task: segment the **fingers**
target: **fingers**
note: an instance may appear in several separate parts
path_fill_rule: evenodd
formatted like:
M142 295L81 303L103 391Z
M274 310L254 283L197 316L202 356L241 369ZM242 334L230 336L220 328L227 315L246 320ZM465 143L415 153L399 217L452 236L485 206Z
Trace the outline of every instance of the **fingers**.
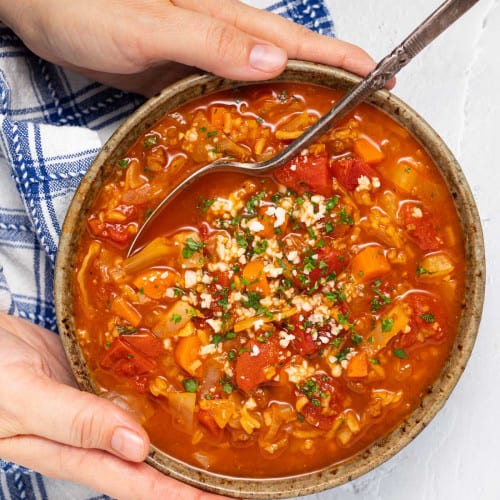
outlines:
M349 70L364 76L374 68L374 61L365 51L356 46L340 40L323 36L313 32L291 21L269 12L251 7L237 1L229 0L222 2L218 0L206 0L202 2L195 0L174 0L174 4L187 10L199 12L220 20L252 36L266 41L286 50L288 57L294 59L302 59L331 65Z
M154 37L150 37L143 42L142 52L150 55L154 63L166 60L171 60L204 69L222 76L234 79L257 80L267 79L280 73L285 67L287 60L286 51L268 41L253 36L224 21L199 12L175 7L165 8L164 17L156 21Z
M45 377L36 376L29 378L29 374L18 374L19 388L14 384L11 390L3 388L2 395L6 392L3 407L15 417L17 424L16 434L28 434L40 436L58 442L82 448L90 448L106 450L125 459L136 462L144 461L149 449L149 439L144 429L126 412L109 401L91 394L83 392Z
M166 476L144 463L137 464L124 461L105 452L97 450L84 450L58 444L38 437L28 436L22 436L0 440L0 456L5 459L33 469L54 478L74 481L121 500L154 500L158 499L167 500L173 499L194 500L214 500L222 498L208 493L202 492Z

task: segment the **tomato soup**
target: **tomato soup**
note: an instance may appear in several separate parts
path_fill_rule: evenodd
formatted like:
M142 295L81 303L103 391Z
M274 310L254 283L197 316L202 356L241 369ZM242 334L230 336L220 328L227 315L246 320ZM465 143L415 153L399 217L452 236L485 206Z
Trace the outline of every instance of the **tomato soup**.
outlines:
M303 84L277 83L248 86L203 97L170 113L143 135L116 165L87 216L87 227L74 270L76 321L81 348L100 394L133 411L147 430L154 444L175 458L211 471L241 477L277 477L303 473L347 460L395 428L416 406L439 375L455 337L464 296L464 244L456 209L443 179L423 147L402 127L381 111L363 104L318 141L271 175L212 174L204 176L175 198L154 221L142 239L139 250L127 259L127 249L138 230L178 177L222 156L257 162L277 154L332 106L342 95L337 91Z

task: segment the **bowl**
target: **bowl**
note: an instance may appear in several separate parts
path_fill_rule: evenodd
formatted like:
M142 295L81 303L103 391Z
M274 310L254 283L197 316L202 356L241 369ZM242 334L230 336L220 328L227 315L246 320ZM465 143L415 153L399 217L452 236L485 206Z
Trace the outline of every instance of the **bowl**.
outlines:
M187 464L170 456L153 446L146 461L154 467L174 478L197 487L220 494L249 498L280 498L310 494L343 484L373 469L393 456L421 432L445 403L463 371L473 348L481 317L485 282L484 244L478 212L468 184L455 158L437 133L409 106L389 92L384 90L375 93L367 102L388 114L407 129L424 147L439 169L454 200L464 235L466 263L465 296L457 336L439 377L423 398L419 406L398 427L350 460L317 471L286 478L255 479L231 477L213 473ZM86 216L100 188L108 177L112 165L116 164L134 142L166 113L176 107L204 95L246 84L205 74L191 76L166 88L157 96L148 101L125 121L103 147L82 181L69 208L62 230L55 273L55 300L59 334L75 377L82 390L97 393L79 345L73 314L72 294L66 292L72 289L74 257L85 228ZM359 81L359 77L339 69L301 61L291 61L284 73L272 81L306 82L346 91Z

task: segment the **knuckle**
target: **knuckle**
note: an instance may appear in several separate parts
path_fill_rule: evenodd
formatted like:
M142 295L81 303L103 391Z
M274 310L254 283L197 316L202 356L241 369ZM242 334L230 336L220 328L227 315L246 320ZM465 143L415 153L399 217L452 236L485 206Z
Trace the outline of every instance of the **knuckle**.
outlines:
M103 436L102 421L97 414L88 408L82 408L73 417L70 427L70 441L72 445L82 448L96 448L99 444L103 442Z
M220 23L215 23L207 30L206 41L206 47L210 52L220 58L223 58L228 52L233 51L237 41L234 29L228 25Z

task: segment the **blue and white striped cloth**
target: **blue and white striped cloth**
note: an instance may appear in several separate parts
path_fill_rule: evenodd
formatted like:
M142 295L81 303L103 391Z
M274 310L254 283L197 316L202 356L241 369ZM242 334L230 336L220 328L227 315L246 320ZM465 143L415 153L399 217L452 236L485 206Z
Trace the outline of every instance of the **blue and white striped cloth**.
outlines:
M59 235L66 211L76 188L101 146L122 120L142 103L142 98L95 83L51 64L32 54L9 29L0 24L0 310L19 316L56 332L55 311L53 297L53 272ZM76 484L53 480L14 464L6 462L0 458L0 499L13 500L52 499L57 500L102 499L107 498ZM322 0L294 0L288 1L250 0L246 3L270 10L321 33L333 36L333 23Z

